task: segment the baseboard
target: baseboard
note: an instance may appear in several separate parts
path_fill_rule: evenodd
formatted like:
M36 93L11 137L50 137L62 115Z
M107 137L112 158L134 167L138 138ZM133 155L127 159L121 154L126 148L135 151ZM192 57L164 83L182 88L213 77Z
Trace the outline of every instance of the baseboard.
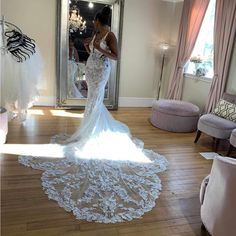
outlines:
M118 106L121 107L151 107L153 102L156 99L154 98L145 98L127 97L120 97ZM35 102L34 105L39 106L54 106L56 105L55 98L54 96L41 96L38 101Z
M56 100L54 96L40 96L38 100L39 101L34 102L34 105L37 106L55 106L56 104Z
M119 100L118 106L121 107L151 107L153 102L156 99L152 98L144 98L128 97L120 97Z

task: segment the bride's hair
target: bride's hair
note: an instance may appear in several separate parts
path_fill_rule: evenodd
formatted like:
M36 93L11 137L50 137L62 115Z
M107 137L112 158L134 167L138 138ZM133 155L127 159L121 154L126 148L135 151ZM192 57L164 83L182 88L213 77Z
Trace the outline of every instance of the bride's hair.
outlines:
M99 22L103 25L109 25L111 14L111 8L109 6L105 6L101 11L96 14L95 19L95 20L99 20Z

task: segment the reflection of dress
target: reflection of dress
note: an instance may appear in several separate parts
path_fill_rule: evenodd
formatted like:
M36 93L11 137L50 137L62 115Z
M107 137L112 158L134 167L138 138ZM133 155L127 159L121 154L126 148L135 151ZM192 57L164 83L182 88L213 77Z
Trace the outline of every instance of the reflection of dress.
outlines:
M69 98L83 98L82 94L81 94L76 86L76 80L78 75L78 71L79 69L78 65L75 61L74 57L74 53L72 53L72 58L68 60L68 69L67 92ZM73 51L75 50L77 49L73 49Z
M157 173L166 169L167 162L165 158L154 152L143 148L143 143L139 140L132 137L128 128L126 125L114 119L103 104L104 90L105 85L109 77L110 69L110 64L109 59L103 56L91 47L92 51L86 65L86 77L89 89L88 98L83 120L78 130L70 137L65 141L64 146L65 158L58 160L51 158L46 158L24 156L19 158L20 163L38 169L43 170L42 181L43 187L50 199L56 200L61 207L68 211L72 211L77 219L107 223L114 223L141 217L146 212L151 210L155 205L155 201L158 197L161 186ZM107 48L104 38L101 43L101 47ZM54 138L54 141L59 139Z

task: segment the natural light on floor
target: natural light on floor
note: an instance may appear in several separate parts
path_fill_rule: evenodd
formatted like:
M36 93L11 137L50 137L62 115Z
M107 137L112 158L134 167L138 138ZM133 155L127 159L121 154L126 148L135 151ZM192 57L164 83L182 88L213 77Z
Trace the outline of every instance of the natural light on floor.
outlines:
M83 113L74 113L63 110L50 110L50 112L53 116L66 117L71 117L80 118L82 119L84 115Z
M128 161L140 163L149 163L153 162L144 154L142 147L143 144L139 141L133 142L127 133L117 132L106 130L107 131L102 131L98 134L91 137L84 143L83 141L75 144L70 145L70 150L71 156L78 157L82 159L112 160L113 161ZM139 143L138 146L134 143Z
M152 155L150 156L157 155L153 153L145 153L142 148L143 144L141 141L136 140L132 141L130 137L126 133L118 132L106 131L102 131L99 135L95 135L84 142L84 140L80 142L73 142L65 146L57 144L4 144L0 146L0 153L6 154L19 155L34 156L52 158L61 158L65 157L65 152L71 158L102 160L121 161L127 161L139 163L152 163L152 160L147 156Z
M43 157L62 158L64 157L63 150L62 146L55 144L2 144L4 145L0 145L0 153L4 154L23 155L38 156Z
M34 115L44 115L46 114L42 111L44 110L34 109L28 109L27 112L27 114Z

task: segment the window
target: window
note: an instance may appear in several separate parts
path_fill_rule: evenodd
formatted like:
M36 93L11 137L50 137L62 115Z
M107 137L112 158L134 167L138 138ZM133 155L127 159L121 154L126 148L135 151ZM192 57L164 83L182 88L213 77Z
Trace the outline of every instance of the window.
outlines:
M200 77L213 78L213 44L214 21L215 11L215 1L217 0L210 0L210 2L203 21L197 40L191 56L185 67L185 73Z

